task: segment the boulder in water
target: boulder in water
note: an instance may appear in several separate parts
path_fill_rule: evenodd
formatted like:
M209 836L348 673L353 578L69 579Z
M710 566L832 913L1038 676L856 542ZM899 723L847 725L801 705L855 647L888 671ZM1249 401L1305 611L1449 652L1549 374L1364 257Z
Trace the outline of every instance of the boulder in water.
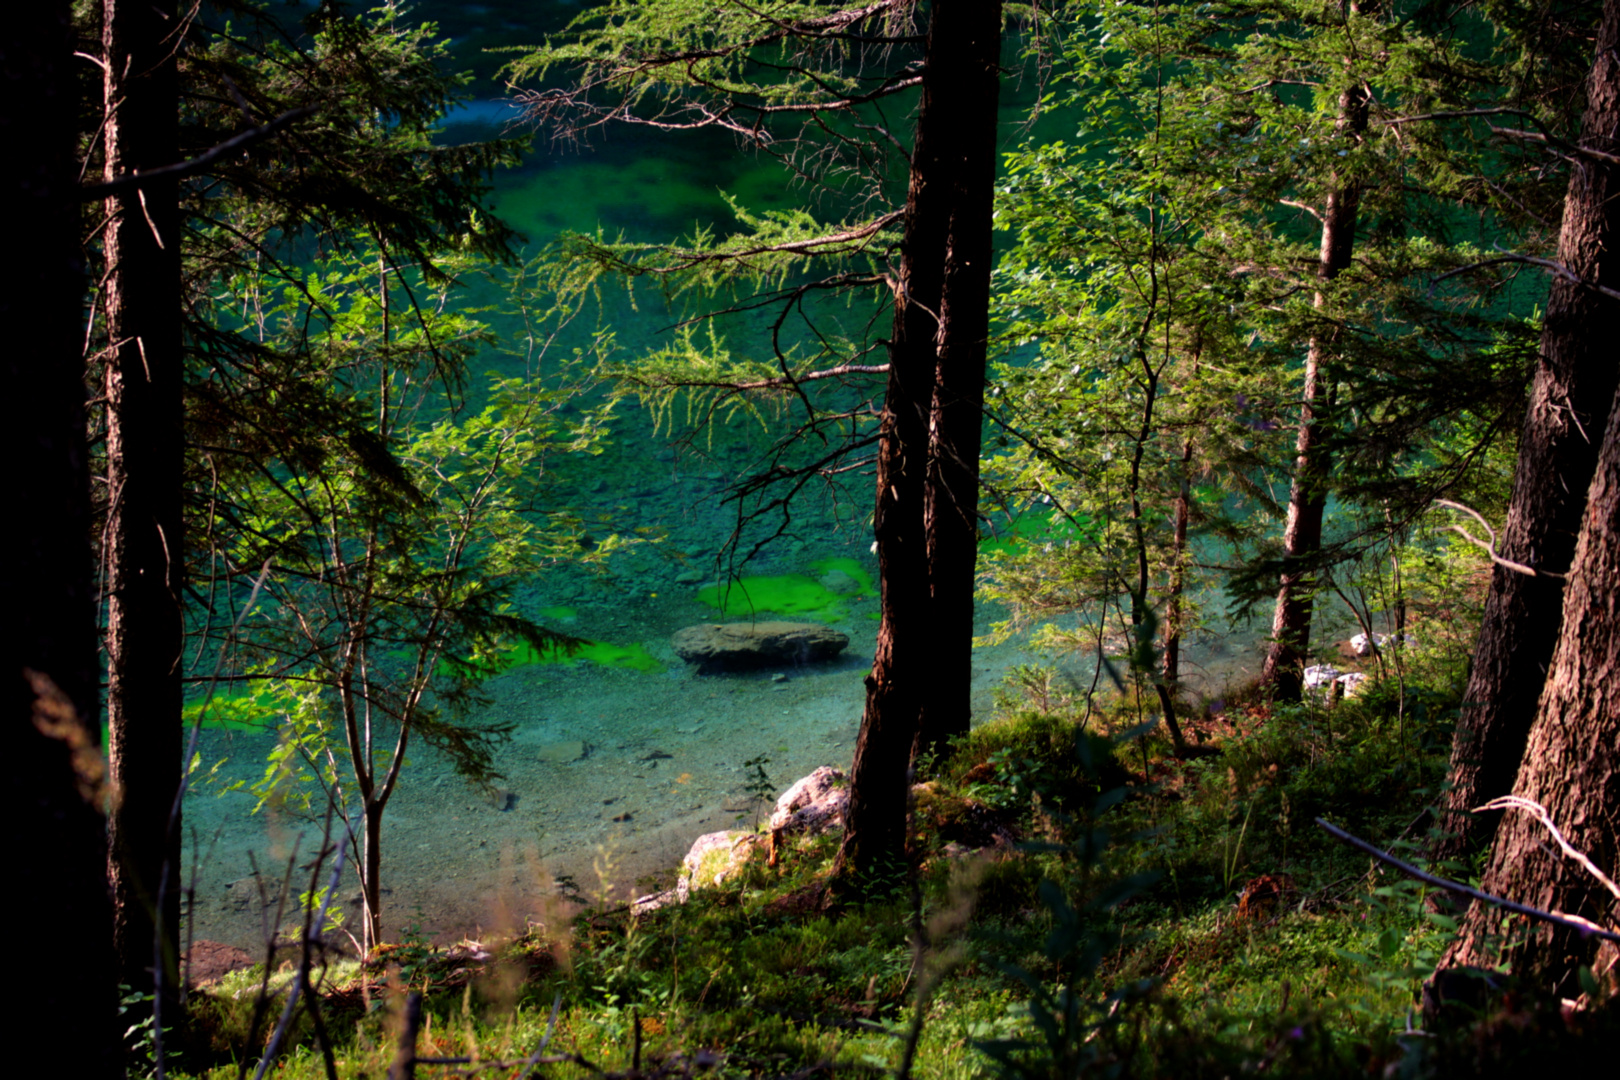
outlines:
M833 659L848 645L848 636L819 623L766 622L698 625L680 630L670 639L674 650L682 659L697 666L702 673L753 669L790 664L802 664Z

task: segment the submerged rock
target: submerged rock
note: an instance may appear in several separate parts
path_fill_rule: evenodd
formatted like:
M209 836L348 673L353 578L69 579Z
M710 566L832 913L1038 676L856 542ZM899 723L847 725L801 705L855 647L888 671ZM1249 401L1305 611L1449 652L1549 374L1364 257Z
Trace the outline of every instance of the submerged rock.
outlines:
M837 656L849 643L847 635L819 623L766 622L699 625L680 630L670 639L674 650L682 659L697 666L701 672L755 669L786 664L800 664L829 660Z

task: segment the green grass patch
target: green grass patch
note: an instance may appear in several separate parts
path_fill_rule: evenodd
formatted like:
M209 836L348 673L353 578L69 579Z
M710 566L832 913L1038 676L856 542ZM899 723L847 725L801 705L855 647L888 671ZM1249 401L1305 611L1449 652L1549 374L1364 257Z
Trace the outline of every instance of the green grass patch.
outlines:
M837 622L850 617L850 602L857 598L878 596L870 573L856 558L829 558L810 563L809 573L744 577L724 584L708 586L698 591L697 599L729 617L769 613L813 618L827 622ZM829 588L827 582L832 582L837 588Z

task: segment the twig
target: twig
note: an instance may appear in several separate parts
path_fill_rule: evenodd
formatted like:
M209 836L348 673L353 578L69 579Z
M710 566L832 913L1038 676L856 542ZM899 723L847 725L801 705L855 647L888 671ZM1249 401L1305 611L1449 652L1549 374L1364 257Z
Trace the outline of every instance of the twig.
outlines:
M1470 533L1461 525L1455 524L1441 527L1440 531L1453 531L1485 551L1493 563L1531 577L1543 577L1562 578L1563 575L1545 571L1539 571L1532 567L1503 557L1496 550L1497 537L1495 531L1481 514L1465 505L1445 499L1435 499L1434 504L1466 513L1480 523L1489 535L1489 542L1481 540Z
M1459 894L1516 913L1609 941L1620 944L1620 933L1607 930L1585 919L1549 912L1487 893L1462 884L1432 875L1344 831L1320 818L1316 818L1315 823L1337 839L1364 852L1415 879L1452 893Z
M1549 831L1564 853L1580 865L1603 885L1616 899L1620 899L1620 887L1597 867L1588 856L1573 847L1567 842L1553 822L1544 806L1526 797L1510 795L1495 799L1472 811L1476 813L1485 811L1515 809L1523 810L1531 814Z

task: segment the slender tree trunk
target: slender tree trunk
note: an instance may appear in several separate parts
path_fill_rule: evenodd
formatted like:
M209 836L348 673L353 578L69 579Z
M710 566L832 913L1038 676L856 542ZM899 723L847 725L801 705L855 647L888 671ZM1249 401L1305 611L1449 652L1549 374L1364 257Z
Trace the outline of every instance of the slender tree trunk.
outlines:
M845 880L904 858L909 761L918 742L932 746L967 728L973 576L976 553L976 485L987 316L996 80L1000 27L999 2L936 0L932 8L916 139L907 194L905 238L896 296L888 384L878 452L875 532L881 582L881 623L856 752L835 879Z
M108 511L106 520L108 700L113 797L110 825L115 945L126 984L150 991L160 970L166 1011L176 1003L180 838L175 802L181 774L181 497L182 479L179 234L176 186L154 182L107 200L110 223L104 232L107 274L103 300L109 337L106 366ZM174 0L105 0L103 11L106 71L104 141L107 177L173 163L178 157L176 64L178 25Z
M1537 716L1529 732L1512 794L1540 803L1571 846L1587 855L1611 880L1620 878L1620 722L1620 545L1620 414L1612 410L1565 589L1562 625ZM1551 843L1546 830L1530 814L1513 810L1500 823L1483 884L1486 891L1546 910L1578 916L1620 930L1620 901ZM1501 954L1493 938L1502 923L1498 910L1476 902L1465 917L1461 935L1441 965L1487 965L1505 958L1515 973L1556 997L1579 996L1578 968L1591 965L1616 990L1615 948L1579 933L1536 923L1524 941ZM1600 66L1617 64L1612 48L1599 48Z
M1311 338L1306 359L1294 473L1284 530L1284 556L1290 566L1282 574L1274 614L1270 646L1259 681L1279 700L1297 700L1301 694L1303 669L1309 646L1315 594L1315 572L1304 564L1320 552L1330 459L1318 422L1320 409L1330 401L1332 380L1329 371L1334 334L1324 329ZM1324 209L1317 277L1328 283L1351 264L1361 191L1351 183L1330 190ZM1365 88L1358 84L1344 90L1339 99L1338 137L1350 142L1359 141L1368 124L1368 101ZM1322 310L1328 303L1325 293L1317 291L1314 307Z
M365 822L363 842L363 880L365 925L362 943L367 955L372 955L381 941L382 926L380 905L381 827L385 805L368 799L365 808Z
M8 1068L22 1077L71 1073L94 1078L123 1076L106 877L106 835L92 773L99 760L98 672L82 350L84 282L75 194L74 136L77 116L68 2L40 0L10 9L0 47L0 203L6 207L12 256L0 266L0 378L14 407L3 430L4 460L11 462L6 557L0 560L0 639L13 718L7 746L4 816L9 828L8 887L16 897L48 907L53 934L35 926L13 936L11 962L26 976L14 1018L22 1034ZM47 1036L71 1023L71 1045Z
M1508 793L1519 766L1564 614L1563 573L1569 568L1606 424L1614 422L1602 412L1620 380L1613 343L1620 332L1620 303L1558 276L1552 284L1541 340L1540 358L1522 431L1508 515L1498 543L1501 556L1539 570L1535 577L1496 567L1451 756L1452 786L1447 796L1443 838L1431 853L1438 858L1457 858L1487 842L1501 815L1470 815L1470 809ZM1620 166L1593 156L1572 164L1559 244L1559 261L1581 279L1617 289L1620 279ZM1620 65L1613 54L1620 43L1620 2L1606 2L1582 120L1581 146L1607 154L1620 153Z
M1167 591L1162 672L1162 681L1173 697L1179 685L1180 671L1180 651L1183 638L1184 620L1185 569L1190 518L1190 478L1188 474L1194 450L1192 439L1186 438L1181 458L1182 476L1173 508L1173 552Z

